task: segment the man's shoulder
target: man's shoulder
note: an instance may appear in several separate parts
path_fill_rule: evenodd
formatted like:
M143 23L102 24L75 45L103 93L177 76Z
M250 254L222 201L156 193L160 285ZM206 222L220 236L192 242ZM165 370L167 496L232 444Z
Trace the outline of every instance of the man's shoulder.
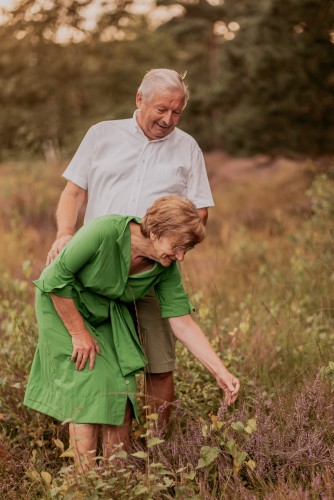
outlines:
M103 228L108 232L118 228L122 226L126 225L126 221L127 217L122 215L116 214L105 214L107 215L102 215L90 220L86 222L85 226L88 227Z
M126 118L128 119L106 120L102 121L92 125L91 129L96 131L97 133L101 133L123 129L124 130L129 130L133 124L133 118Z
M196 140L188 133L176 127L174 130L173 139L177 142L188 143L190 147L191 146L200 148Z
M141 220L140 218L133 216L126 216L118 214L105 214L107 215L102 215L88 221L86 223L84 227L90 227L102 232L106 234L112 233L113 234L118 233L122 233L127 225L132 221L139 223Z

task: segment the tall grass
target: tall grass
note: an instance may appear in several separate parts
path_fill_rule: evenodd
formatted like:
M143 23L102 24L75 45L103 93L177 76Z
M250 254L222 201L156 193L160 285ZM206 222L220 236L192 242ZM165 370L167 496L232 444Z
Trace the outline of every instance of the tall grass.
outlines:
M159 415L146 415L141 396L141 424L133 429L133 448L126 457L122 450L115 454L118 461L100 459L97 469L79 477L73 468L71 454L66 452L67 438L66 426L22 406L24 389L37 338L31 281L43 267L46 253L54 235L53 213L61 188L60 169L39 165L7 165L0 170L2 196L0 306L0 364L0 498L162 498L221 499L334 498L333 398L334 378L333 350L334 344L333 244L334 236L334 169L328 166L325 175L312 165L305 170L287 170L253 176L241 184L217 185L215 190L216 208L211 213L207 240L188 256L184 268L184 279L196 312L197 319L226 363L241 378L242 390L235 407L227 409L221 402L221 394L210 375L179 345L176 376L177 396L170 424L164 432L155 425Z

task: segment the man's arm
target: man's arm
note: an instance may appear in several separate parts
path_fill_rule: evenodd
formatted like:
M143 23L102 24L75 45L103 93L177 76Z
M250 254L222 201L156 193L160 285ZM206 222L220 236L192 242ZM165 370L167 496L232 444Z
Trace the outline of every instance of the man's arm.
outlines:
M60 197L60 198L56 214L57 226L58 229L56 239L51 248L48 254L46 263L47 265L54 260L62 249L71 238L75 232L75 230L79 212L85 201L86 197L86 191L70 181L68 181Z
M201 208L197 209L199 215L202 220L203 224L206 225L208 218L208 208Z

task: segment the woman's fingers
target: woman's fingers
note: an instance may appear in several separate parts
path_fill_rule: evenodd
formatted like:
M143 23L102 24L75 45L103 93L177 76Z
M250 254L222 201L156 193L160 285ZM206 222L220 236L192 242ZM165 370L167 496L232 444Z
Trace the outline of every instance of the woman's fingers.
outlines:
M89 370L93 370L95 362L95 349L93 349L90 354L89 359L90 359L89 364L88 370L89 368Z
M79 350L74 350L71 358L73 362L76 362L76 369L79 370L83 370L85 366L88 359L89 357L89 370L91 370L94 368L95 360L95 349L93 348L88 351L90 352L86 352Z
M97 341L89 334L88 340L86 334L82 334L87 338L79 338L79 334L72 337L73 346L73 350L71 360L76 363L76 370L83 370L89 357L89 364L88 369L91 370L94 368L95 363L95 359L96 353L101 354L101 352Z
M240 383L238 379L228 372L227 372L218 380L217 381L220 387L224 390L225 394L225 396L224 401L229 405L233 404L236 400L237 399L240 387Z

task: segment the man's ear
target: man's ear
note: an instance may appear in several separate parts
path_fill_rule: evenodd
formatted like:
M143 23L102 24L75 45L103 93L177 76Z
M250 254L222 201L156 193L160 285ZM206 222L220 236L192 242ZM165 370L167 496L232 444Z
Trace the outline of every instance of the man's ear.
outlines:
M157 238L157 236L152 232L150 232L150 237L151 241L155 241Z
M136 105L138 109L140 109L143 99L142 93L138 91L136 95Z

